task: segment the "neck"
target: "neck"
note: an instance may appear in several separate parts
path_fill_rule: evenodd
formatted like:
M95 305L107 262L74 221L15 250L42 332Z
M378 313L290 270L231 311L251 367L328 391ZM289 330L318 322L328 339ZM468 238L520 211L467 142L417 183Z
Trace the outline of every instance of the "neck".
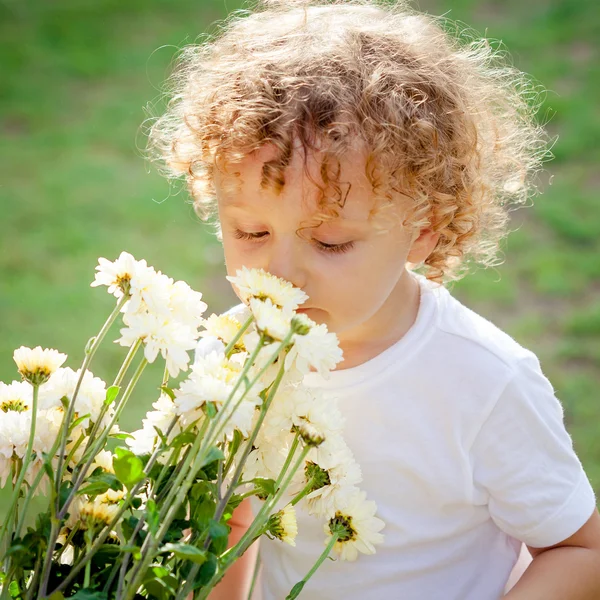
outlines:
M359 365L375 357L401 339L413 325L418 313L420 301L420 291L419 284L409 272L405 271L384 303L375 314L361 325L358 329L339 335L340 346L344 354L344 359L339 365L337 370L348 369Z

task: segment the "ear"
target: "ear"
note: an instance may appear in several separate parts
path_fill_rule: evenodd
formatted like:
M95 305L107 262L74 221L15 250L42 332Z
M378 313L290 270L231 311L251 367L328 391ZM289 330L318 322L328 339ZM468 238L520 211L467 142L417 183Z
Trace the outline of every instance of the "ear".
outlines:
M413 264L419 264L426 260L428 256L432 253L436 246L440 236L439 232L435 233L432 229L425 228L415 232L413 236L411 247L408 254L407 261Z

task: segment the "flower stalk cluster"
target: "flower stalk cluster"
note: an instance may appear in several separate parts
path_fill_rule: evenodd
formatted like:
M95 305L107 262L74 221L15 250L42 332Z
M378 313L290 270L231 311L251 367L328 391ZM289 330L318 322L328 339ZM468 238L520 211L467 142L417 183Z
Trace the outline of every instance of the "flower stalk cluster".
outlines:
M326 547L309 574L290 593L294 598L330 552L348 561L375 550L383 523L375 517L375 506L357 486L361 473L342 437L343 420L335 404L302 384L304 375L311 369L325 376L343 358L334 334L295 311L307 296L296 287L263 271L243 269L230 279L244 302L244 311L203 317L206 307L201 294L123 252L114 263L101 257L92 286L106 286L117 302L99 333L88 341L82 366L76 371L64 366L67 356L53 349L20 347L13 355L22 380L0 385L0 485L12 489L0 532L0 599L55 599L75 596L127 600L142 596L164 598L205 598L235 562L262 534L294 546L299 533L296 515L300 509L323 521ZM117 421L148 365L160 357L166 363L159 396L136 432L121 432ZM116 320L123 321L117 343L129 349L110 387L90 370L96 353ZM238 543L228 548L229 520L240 502L255 497L255 519ZM168 383L182 372L185 376L176 387Z

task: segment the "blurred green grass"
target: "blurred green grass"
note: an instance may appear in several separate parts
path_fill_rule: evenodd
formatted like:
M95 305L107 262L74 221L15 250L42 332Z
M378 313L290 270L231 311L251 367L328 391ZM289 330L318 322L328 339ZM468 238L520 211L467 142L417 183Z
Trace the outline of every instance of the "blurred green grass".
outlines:
M0 258L0 380L9 381L15 377L11 352L21 344L57 347L69 354L69 366L78 367L86 340L98 330L113 304L102 290L89 288L98 256L114 259L123 248L204 293L211 310L220 311L235 301L224 279L223 258L218 244L193 214L185 188L169 186L142 158L144 106L152 102L160 112L159 92L177 48L192 42L213 23L242 3L217 0L58 0L53 2L6 0L0 5L0 138L0 236L2 247ZM567 425L579 455L598 493L600 489L600 438L597 393L600 380L600 208L598 204L600 148L600 60L600 14L594 1L548 0L516 1L422 0L420 9L464 22L492 39L503 40L516 66L532 74L548 90L539 116L558 137L545 184L533 207L519 210L513 215L513 232L504 245L506 263L495 269L477 272L456 285L453 292L464 302L505 329L521 343L537 353L564 406ZM123 420L123 427L135 427L156 396L161 370L152 366ZM125 350L107 345L93 370L103 378L115 373Z

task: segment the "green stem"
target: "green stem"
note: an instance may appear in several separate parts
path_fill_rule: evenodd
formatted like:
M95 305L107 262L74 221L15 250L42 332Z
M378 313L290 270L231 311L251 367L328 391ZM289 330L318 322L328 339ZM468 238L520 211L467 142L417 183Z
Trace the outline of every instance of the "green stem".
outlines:
M42 560L42 551L41 546L38 550L38 552L32 578L27 592L26 600L33 600L36 587L37 583L39 579L40 571L40 567Z
M229 358L234 349L235 345L239 340L250 325L254 319L252 314L241 327L232 340L227 345L224 352L226 357Z
M134 498L145 483L148 478L144 478L135 485L125 498L122 505L117 512L110 523L97 538L95 542L86 553L80 563L74 563L69 572L69 574L57 588L51 594L62 591L71 583L83 566L86 566L114 528L119 522L124 512L128 509L132 499ZM149 472L152 468L161 452L160 447L154 451L146 466L146 471ZM171 423L167 433L169 434L176 421L175 418Z
M282 363L262 408L259 417L250 437L247 442L243 453L236 468L230 484L224 496L217 506L214 518L215 521L220 521L228 502L236 489L248 456L251 451L261 426L272 401L276 393L284 373L284 364ZM211 537L209 533L203 547L207 550L210 545ZM296 436L294 441L298 440Z
M306 485L291 501L291 505L294 506L302 499L307 495L313 491L313 487L316 479L313 477Z
M91 560L88 560L85 566L84 583L84 589L89 587L90 583L91 573ZM86 556L91 554L91 537L92 535L91 530L88 529L85 536L86 540Z
M293 587L290 593L286 598L286 600L293 600L298 597L304 586L307 582L314 574L328 556L338 539L338 533L332 535L332 537L323 552L305 577Z
M201 599L206 598L211 589L216 585L225 574L232 564L236 561L263 532L264 526L266 522L265 515L268 515L279 501L297 470L304 460L311 448L307 445L303 449L291 470L280 487L272 498L266 500L248 529L236 545L226 551L222 558L226 556L226 559L221 569L215 574L202 591L200 597Z
M139 380L148 362L145 358L143 358L129 383L125 392L110 422L103 431L89 452L90 455L86 463L79 473L70 494L58 514L58 518L62 520L67 513L68 509L87 473L87 472L99 450L103 447L112 427L118 419L135 386Z
M4 522L0 531L0 538L3 542L3 547L9 548L10 544L10 539L4 545L4 537L7 532L8 524L12 522L13 514L19 498L21 486L23 482L33 455L33 445L35 436L37 412L39 385L33 385L33 392L32 411L30 431L28 443L25 455L17 481L14 487L12 495L9 504L9 508L6 514Z
M62 481L63 471L63 460L68 434L69 427L73 414L76 400L84 375L92 360L96 351L103 340L106 334L118 316L122 308L129 298L129 295L124 295L117 304L102 327L99 333L95 338L89 350L87 351L75 389L67 410L67 414L64 423L61 438L61 444L58 459L58 463L56 471L56 478L57 486L56 490L58 502L60 491L60 485Z
M155 537L149 532L141 548L142 557L133 571L132 578L125 596L125 600L130 600L135 594L143 576L146 568L152 559L155 551L165 535L174 518L202 464L206 454L200 451L200 448L209 419L206 419L186 459L186 463L173 484L159 515L160 527ZM121 577L119 583L119 590L123 587ZM118 590L116 597L120 599L120 595ZM163 509L167 508L166 515Z
M14 537L18 538L25 521L29 504L45 472L44 468L41 468L28 491L24 501L22 512L16 528ZM55 454L61 438L57 437L50 451L47 456L50 461ZM53 481L50 481L50 485L52 485Z
M138 339L130 348L127 355L124 360L114 381L112 386L120 386L126 373L131 365L136 354L142 343L142 339ZM103 404L100 412L94 423L85 448L84 451L84 456L85 456L93 442L95 436L106 413L108 412L110 405Z

